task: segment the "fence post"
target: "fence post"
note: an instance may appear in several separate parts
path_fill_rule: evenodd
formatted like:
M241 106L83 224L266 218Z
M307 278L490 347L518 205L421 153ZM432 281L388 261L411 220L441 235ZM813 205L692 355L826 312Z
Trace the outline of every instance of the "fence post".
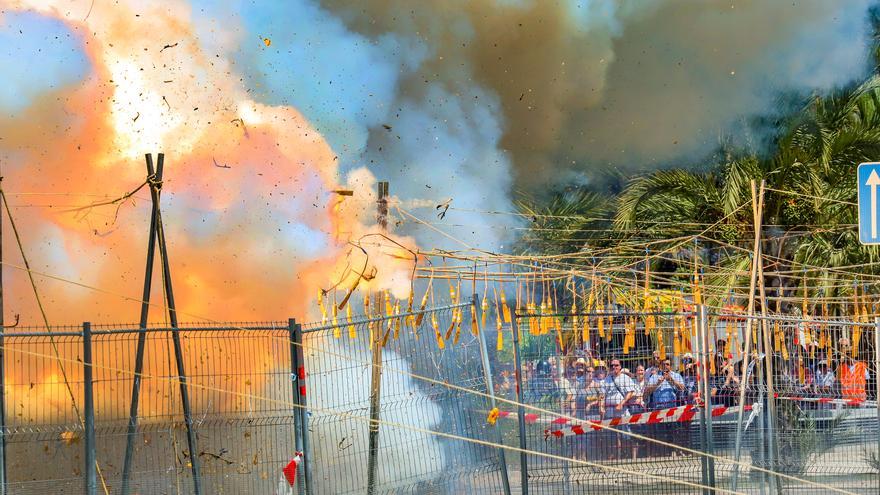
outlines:
M85 494L90 495L95 495L97 491L97 474L96 467L95 414L93 396L92 341L91 326L90 322L84 322L82 328L83 356L84 416L84 452L85 464L84 468L85 484Z
M714 444L710 396L711 390L709 387L709 373L711 369L709 365L710 353L710 348L708 318L708 313L705 305L700 305L699 310L699 327L701 334L699 337L701 349L704 355L703 366L703 372L701 376L704 392L704 406L703 410L704 422L704 429L706 453L710 455L705 456L706 461L707 477L708 485L714 493L715 485L715 465L713 456L714 454Z
M6 432L5 409L5 345L4 338L5 328L3 325L2 310L2 295L0 295L0 495L6 495L7 478L6 474ZM2 293L2 288L0 288L0 293Z
M163 166L164 161L158 161L158 169L154 170L152 158L152 154L146 154L147 179L150 184L150 190L152 203L144 282L142 295L138 337L136 352L126 443L123 466L121 495L128 495L133 458L135 437L137 429L139 401L143 367L146 338L146 331L150 306L152 276L154 269L154 257L156 249L157 225L159 202L158 184L162 182Z
M878 445L877 458L880 463L880 317L875 317L875 324L874 328L875 334L874 338L875 362L875 379L877 395L876 400L876 404L878 420L878 429L877 433ZM880 472L878 472L878 491L880 491Z
M698 321L698 331L693 342L696 354L699 361L699 368L700 379L698 383L700 394L704 402L703 407L700 413L700 419L699 438L701 451L708 452L707 442L708 438L706 427L707 421L707 410L710 410L711 406L710 394L706 389L705 383L703 379L708 369L708 352L704 351L702 335L702 321ZM701 478L701 483L708 487L709 485L709 469L707 456L700 456ZM697 307L698 312L693 317L701 318L703 314L703 305ZM709 488L703 488L702 493L706 495L710 494Z
M369 410L370 414L368 450L368 470L367 491L368 495L372 495L375 489L378 464L379 434L379 427L382 362L382 336L381 325L373 334L373 339L371 343L372 349L371 383L370 390L370 401Z
M490 408L494 409L496 406L496 401L487 344L485 334L485 328L480 328L478 334L483 372L489 398ZM503 486L505 495L511 495L509 477L505 457L504 449L499 448L498 451ZM478 303L478 296L475 292L472 297L472 304L475 309L477 321L481 321L481 309ZM492 427L496 434L496 442L503 445L503 437L501 431L498 427Z
M313 493L311 480L309 435L307 401L305 361L304 357L302 325L295 323L293 335L295 350L296 366L295 371L298 384L295 388L296 399L298 406L298 413L300 418L299 425L301 436L303 459L302 471L305 484L305 493L309 495Z
M295 451L303 453L303 462L306 462L306 455L303 451L302 422L302 418L300 414L301 406L299 384L299 357L296 348L296 329L297 325L294 318L288 318L288 330L290 361L290 375L293 394L294 445ZM303 493L306 489L304 475L297 478L298 493Z
M521 470L521 494L528 495L528 473L527 464L525 423L522 387L522 371L519 345L520 337L517 321L519 317L515 314L511 321L511 325L513 336L513 343L515 374L518 425L519 427L519 439Z

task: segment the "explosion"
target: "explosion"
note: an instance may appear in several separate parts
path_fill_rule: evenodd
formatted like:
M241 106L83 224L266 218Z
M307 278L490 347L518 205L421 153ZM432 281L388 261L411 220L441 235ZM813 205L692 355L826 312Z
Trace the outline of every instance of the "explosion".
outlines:
M334 151L298 110L288 106L269 106L253 100L221 46L204 46L198 38L189 5L178 1L93 7L88 15L65 2L9 1L6 11L30 11L60 19L80 38L92 70L84 81L43 96L17 115L0 122L5 138L2 144L7 192L30 191L60 193L72 204L87 206L95 197L116 198L145 181L144 153L166 152L163 213L181 318L248 319L257 314L279 318L304 315L318 287L353 285L350 267L363 265L364 248L375 276L361 287L390 288L400 298L408 296L412 257L388 256L382 250L395 244L372 237L369 243L358 240L375 231L375 179L365 167L341 179ZM31 209L18 220L35 269L111 292L117 296L86 291L52 279L38 279L43 297L49 301L49 321L131 321L137 313L137 302L123 301L118 295L134 296L141 281L150 201L140 193L114 213L114 206L69 212L62 208ZM33 300L23 272L11 276L13 298L6 305L36 324ZM245 43L224 30L223 43ZM331 194L339 189L352 191L351 197ZM399 239L400 245L413 245L410 239Z
M305 319L319 289L329 287L389 290L398 298L408 298L413 261L412 239L377 235L375 177L364 167L341 179L335 152L299 111L289 106L268 106L252 99L222 47L201 42L187 3L168 2L97 5L88 12L60 1L6 1L5 11L31 12L61 20L79 37L91 69L84 80L43 95L12 117L0 118L5 184L33 270L52 276L36 279L51 324L80 322L131 322L138 314L151 201L144 190L119 206L81 208L101 199L119 197L145 181L144 153L166 153L162 206L176 299L181 320L208 318L217 321ZM59 397L55 362L45 361L43 385L15 389L26 407L20 417L38 422L47 407L66 411L67 404L47 402L40 397ZM23 314L23 324L42 324L25 272L7 268L7 311ZM19 192L51 193L52 208L23 208L30 197ZM157 345L144 373L155 374L169 358ZM158 273L154 282L152 321L163 321ZM261 374L273 365L267 356L256 356L253 373ZM202 356L213 343L205 340L191 343L192 356ZM15 245L7 242L7 262L18 265ZM121 414L125 404L105 404L106 414ZM119 353L130 363L135 347L120 345ZM220 37L224 43L243 43L226 30ZM211 365L223 370L236 365L227 358ZM195 372L204 365L193 357L187 365ZM71 380L79 380L79 367L68 366ZM141 409L156 410L159 403L146 402ZM92 291L65 281L73 281L102 291ZM53 353L48 345L38 349L48 356ZM266 50L278 46L256 40Z

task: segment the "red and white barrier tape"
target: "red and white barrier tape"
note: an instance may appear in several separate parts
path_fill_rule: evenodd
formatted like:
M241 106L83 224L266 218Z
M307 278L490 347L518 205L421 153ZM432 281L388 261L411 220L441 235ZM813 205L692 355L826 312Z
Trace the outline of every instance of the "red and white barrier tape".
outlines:
M562 426L567 425L582 425L588 422L583 420L575 420L563 417L552 415L543 415L531 413L525 413L524 418L526 424L537 424L558 425ZM693 409L699 410L700 404L686 405L665 409L641 413L631 416L643 416L651 418L660 417L665 417L678 414L683 411L689 411ZM518 419L517 412L502 411L498 411L496 419L508 418L509 419ZM659 422L651 420L650 423Z
M627 416L595 421L588 421L567 426L563 428L545 430L545 436L552 436L558 438L577 435L582 435L593 431L621 426L668 423L677 422L689 422L693 420L701 409L693 404L659 410L634 414ZM712 407L711 413L713 417L732 412L737 408L719 405Z

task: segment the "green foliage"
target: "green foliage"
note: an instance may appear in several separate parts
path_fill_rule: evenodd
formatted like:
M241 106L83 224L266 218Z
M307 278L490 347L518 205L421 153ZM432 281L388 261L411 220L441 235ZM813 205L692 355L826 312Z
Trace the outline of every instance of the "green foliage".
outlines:
M857 221L855 171L859 162L880 160L880 76L872 76L861 85L810 98L798 111L778 121L771 151L762 156L725 151L722 162L708 164L703 172L680 169L661 170L631 179L616 200L581 188L557 193L547 203L525 198L518 203L520 212L530 217L533 227L523 239L524 251L552 255L582 253L598 247L615 247L615 258L603 265L631 265L645 256L644 247L636 248L637 242L660 240L651 244L652 251L664 250L684 266L683 273L693 266L693 253L680 243L683 237L698 235L712 239L729 248L701 262L719 267L747 268L748 262L742 255L753 248L752 183L766 182L762 223L763 253L780 258L780 270L805 266L826 268L832 273L829 288L841 274L833 269L858 265L863 273L876 273L877 248L860 245L854 225ZM726 286L714 285L718 297L743 281L728 272L720 273ZM666 271L679 271L673 266Z
M526 252L557 255L578 253L587 246L607 243L610 223L608 218L613 210L612 200L607 196L580 188L555 193L548 201L543 202L523 194L515 203L518 210L530 223L530 228L520 240L522 250Z

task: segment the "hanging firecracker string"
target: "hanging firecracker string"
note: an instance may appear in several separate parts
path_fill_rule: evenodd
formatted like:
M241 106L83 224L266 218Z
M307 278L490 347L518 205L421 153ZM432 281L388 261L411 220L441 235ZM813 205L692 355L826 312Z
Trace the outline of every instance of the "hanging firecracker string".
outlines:
M334 287L333 292L332 319L333 331L334 338L341 338L341 328L338 323L338 317L337 319L338 311L336 298L337 296L336 290Z
M503 334L502 315L502 311L500 306L498 294L497 290L493 287L495 305L497 337L496 348L497 351L501 351L503 348Z

